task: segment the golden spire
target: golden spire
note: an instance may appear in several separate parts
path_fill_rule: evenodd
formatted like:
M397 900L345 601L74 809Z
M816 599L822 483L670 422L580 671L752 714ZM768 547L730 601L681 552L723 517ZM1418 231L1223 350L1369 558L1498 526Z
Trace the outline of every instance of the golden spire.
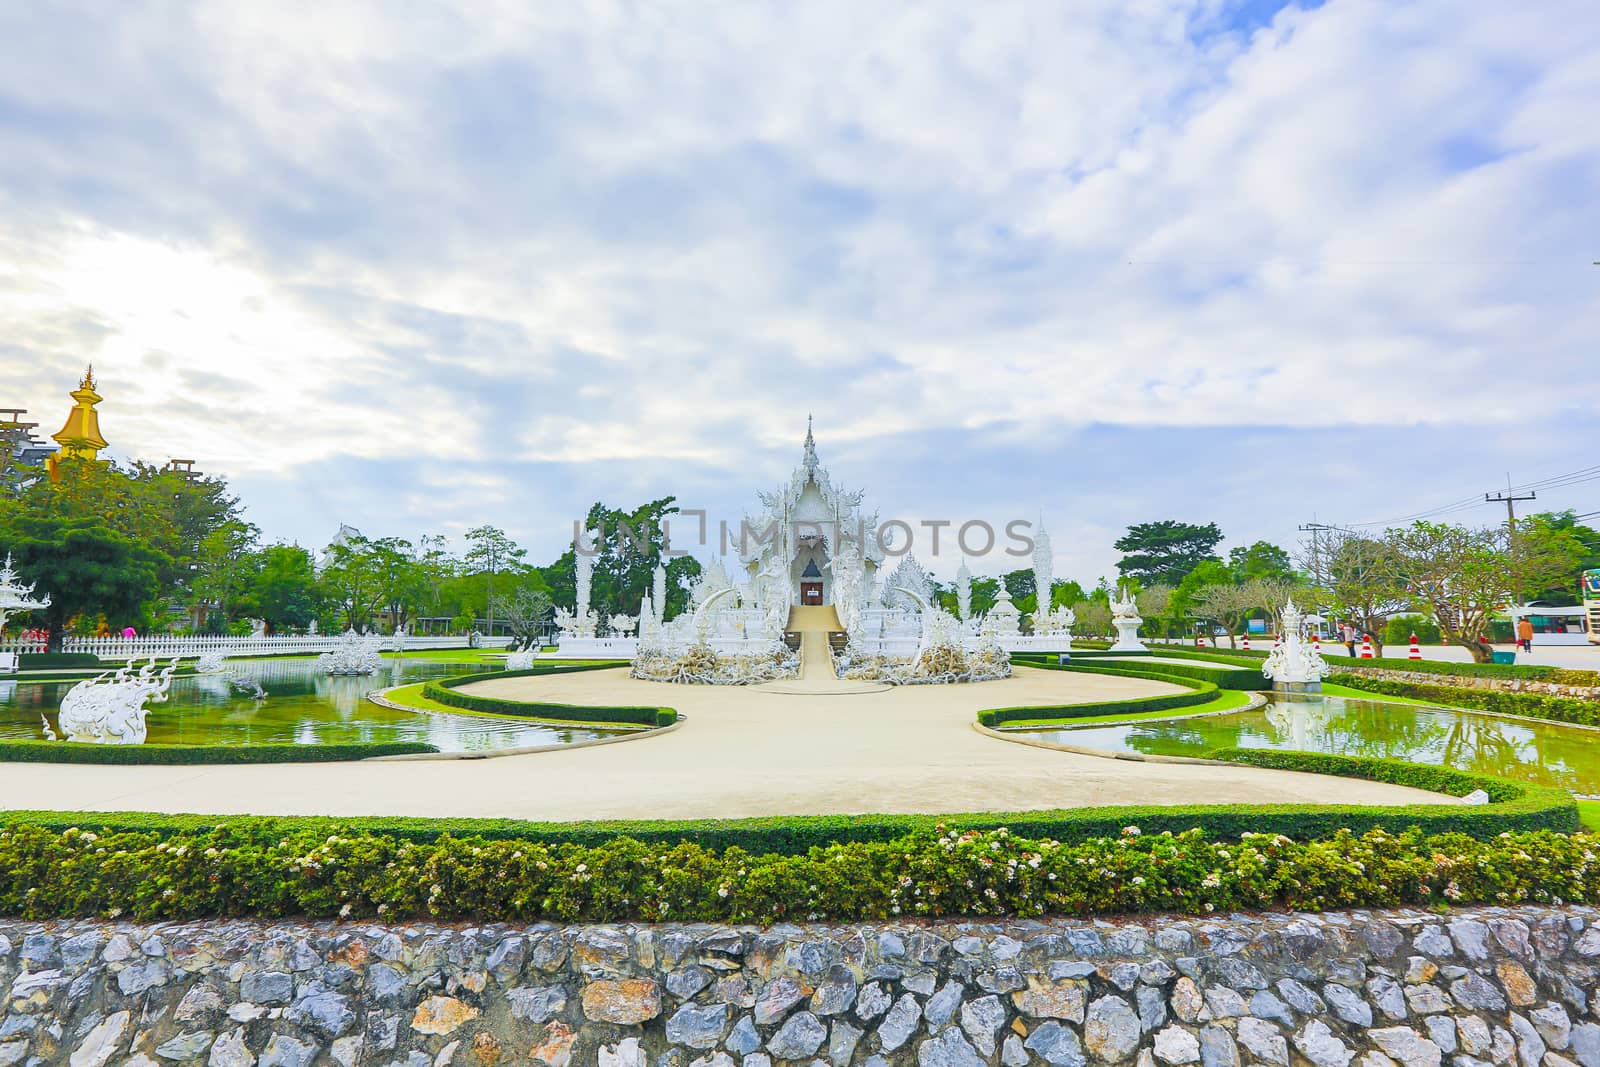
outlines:
M107 447L107 442L101 434L95 407L103 398L96 392L91 364L76 390L70 394L76 403L75 407L70 411L64 427L52 437L61 447L61 456L94 460L99 451Z

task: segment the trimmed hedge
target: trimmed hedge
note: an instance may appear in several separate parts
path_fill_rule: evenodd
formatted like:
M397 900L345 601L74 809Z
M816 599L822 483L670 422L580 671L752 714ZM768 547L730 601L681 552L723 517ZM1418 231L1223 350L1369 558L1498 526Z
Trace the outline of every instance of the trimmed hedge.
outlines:
M1058 705L1041 705L988 709L978 712L978 722L985 727L995 728L1007 722L1057 719L1063 721L1079 718L1182 708L1206 703L1214 699L1220 690L1214 682L1145 670L1039 663L1031 665L1043 669L1124 677L1164 682L1190 689L1186 693Z
M1399 696L1447 706L1588 726L1600 726L1600 701L1532 693L1414 683L1336 672L1326 680L1346 687L1382 695Z
M358 760L381 756L439 752L437 746L421 742L358 742L337 744L139 745L105 745L90 743L22 739L18 740L0 740L0 761L137 765L277 763Z
M1252 831L1282 834L1298 840L1313 840L1341 827L1361 832L1377 828L1396 833L1415 825L1485 838L1513 829L1543 829L1568 832L1578 827L1575 800L1563 790L1436 767L1329 755L1252 751L1235 756L1227 752L1214 754L1234 761L1304 770L1389 781L1461 795L1481 787L1494 801L1489 805L1429 804L1393 807L1358 805L1246 805L1128 806L994 813L779 816L728 820L629 820L557 823L502 819L433 819L406 817L266 817L120 812L0 811L0 827L35 826L58 832L74 827L105 832L136 832L174 839L225 827L241 834L270 838L301 833L320 839L333 835L359 834L425 844L445 838L472 838L593 847L624 837L662 848L689 843L707 848L794 855L843 843L883 842L944 826L959 832L985 832L1003 827L1025 835L1074 842L1115 835L1132 822L1151 832L1201 830L1219 837L1234 837Z
M1409 824L1430 833L1461 833L1479 837L1487 833L1526 830L1551 830L1568 833L1580 830L1576 801L1564 790L1476 774L1448 767L1377 758L1263 749L1228 748L1208 753L1208 758L1270 768L1366 779L1461 797L1479 788L1489 794L1491 804L1474 806L1418 805L1405 809L1411 813ZM1359 808L1322 820L1323 834L1338 830L1393 825L1385 820L1366 823ZM1315 814L1299 824L1310 832L1317 824ZM1331 816L1338 808L1328 807Z
M1358 667L1449 676L1548 682L1554 684L1581 686L1600 686L1600 672L1531 664L1486 664L1378 657L1365 659L1332 653L1330 649L1342 646L1329 642L1323 645L1323 657L1331 666ZM1265 659L1269 653L1256 650L1229 649L1201 650L1185 647L1162 647L1161 655L1239 663L1255 659Z
M537 666L526 670L469 674L429 682L424 685L422 696L438 703L461 709L516 717L590 723L620 723L659 727L669 726L677 721L677 712L671 708L631 706L592 706L519 701L455 692L459 687L499 679L568 673L615 668L615 663L593 663Z
M78 669L100 669L102 665L99 657L91 653L26 653L19 656L18 663L18 671L35 670Z
M1600 877L1590 881L1595 838L1561 833L1577 828L1576 804L1564 793L1442 769L1313 754L1219 752L1240 761L1492 793L1489 806L1423 805L1399 808L1284 806L1195 809L1129 808L1030 814L976 828L951 817L881 816L882 838L842 838L757 850L678 834L649 840L619 835L593 843L533 835L478 836L458 821L424 839L387 832L379 821L145 816L157 825L135 826L116 816L12 813L0 821L0 913L35 920L94 914L140 920L243 916L585 922L626 920L752 922L882 919L894 916L1021 915L1381 906L1533 901L1600 902ZM805 823L862 825L859 820L774 820L778 825ZM1048 832L1053 822L1073 832L1066 837Z
M1150 674L1159 673L1169 677L1176 676L1211 682L1223 690L1258 691L1270 689L1272 683L1262 675L1260 667L1210 666L1192 666L1159 662L1145 663L1134 661L1125 662L1118 661L1117 666L1132 671ZM1049 662L1034 662L1014 655L1012 660L1031 666L1052 666Z

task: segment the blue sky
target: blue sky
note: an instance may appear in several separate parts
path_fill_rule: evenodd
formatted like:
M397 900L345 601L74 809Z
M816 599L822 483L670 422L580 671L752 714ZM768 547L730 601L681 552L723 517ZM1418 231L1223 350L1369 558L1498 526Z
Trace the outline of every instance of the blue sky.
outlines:
M667 494L735 521L796 462L808 412L834 478L865 489L886 517L954 520L1045 516L1063 575L1089 580L1112 569L1111 543L1128 523L1168 517L1219 523L1232 541L1294 541L1299 522L1369 522L1600 462L1600 198L1600 9L1593 4L1107 2L1064 5L408 5L9 5L0 12L0 399L55 424L84 363L94 361L107 396L102 423L117 453L160 461L177 454L231 478L267 535L320 546L340 522L408 537L497 522L547 559L591 500L628 504ZM1560 490L1551 506L1600 509L1600 481Z

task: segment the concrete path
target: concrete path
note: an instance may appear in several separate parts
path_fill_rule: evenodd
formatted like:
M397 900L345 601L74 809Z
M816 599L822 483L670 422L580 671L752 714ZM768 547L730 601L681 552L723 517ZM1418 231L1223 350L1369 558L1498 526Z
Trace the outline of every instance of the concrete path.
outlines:
M0 769L0 807L259 814L490 816L551 820L729 817L790 814L1005 811L1096 805L1274 802L1415 803L1439 799L1421 791L1376 783L1262 769L1130 762L1027 747L980 734L971 725L980 708L1082 701L1173 692L1173 686L1141 679L1020 669L1012 679L969 685L895 687L879 692L815 696L767 693L740 687L685 686L633 681L620 669L551 676L491 680L469 688L488 695L583 704L618 703L677 707L687 720L674 731L607 746L480 760L162 767L11 763Z

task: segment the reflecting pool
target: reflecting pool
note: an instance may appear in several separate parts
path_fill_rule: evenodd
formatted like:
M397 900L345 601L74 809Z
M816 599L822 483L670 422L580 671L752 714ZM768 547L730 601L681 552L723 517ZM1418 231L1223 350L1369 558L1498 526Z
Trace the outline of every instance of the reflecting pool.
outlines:
M1276 698L1264 709L1173 721L1131 723L1048 730L1015 731L1018 735L1094 749L1155 755L1202 756L1215 749L1230 747L1280 749L1387 758L1438 765L1562 787L1581 794L1600 794L1600 732L1556 724L1513 721L1475 713L1330 697Z
M313 660L268 660L228 660L226 674L174 678L167 702L149 705L148 744L324 743L425 741L447 752L572 743L616 735L620 732L585 728L559 728L494 717L394 711L365 701L365 694L376 689L466 673L482 668L456 663L431 663L420 660L387 660L379 674L363 677L327 677ZM0 739L45 738L44 721L59 736L57 717L60 702L75 681L0 682ZM259 699L232 684L236 681L260 686L266 695Z

